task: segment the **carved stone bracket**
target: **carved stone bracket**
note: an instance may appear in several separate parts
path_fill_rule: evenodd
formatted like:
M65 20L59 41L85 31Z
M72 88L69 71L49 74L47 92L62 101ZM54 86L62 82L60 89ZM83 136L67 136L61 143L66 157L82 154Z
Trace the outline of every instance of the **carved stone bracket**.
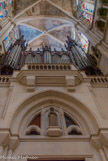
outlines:
M20 72L17 74L17 78L20 83L27 86L27 90L30 92L34 92L35 91L35 87L42 86L46 87L50 86L67 87L67 89L70 93L71 92L75 91L75 86L81 84L83 77L83 76L79 71L75 69L73 65L54 65L53 64L47 65L49 64L43 65L38 65L40 64L35 65L31 65L25 64L27 65L24 65Z
M30 93L31 92L35 91L35 76L28 76L26 77L27 81L27 89Z
M54 126L56 127L52 126L49 126L47 130L47 135L50 137L60 137L62 134L62 129L60 127Z
M99 134L99 136L94 136L91 138L91 142L97 149L101 149L102 147L102 145L104 145L108 147L108 130L101 130Z
M10 133L7 131L1 131L0 134L0 146L5 146L3 147L7 146L7 145L9 142L10 137Z
M108 147L108 130L102 130L100 133L100 139L102 143Z
M66 84L68 92L74 92L75 90L75 77L73 76L66 76Z
M13 150L16 149L17 145L18 147L19 141L18 137L14 136L10 138L9 145L9 149Z
M94 136L92 137L91 138L91 142L94 146L95 148L100 149L102 148L102 146L99 136Z

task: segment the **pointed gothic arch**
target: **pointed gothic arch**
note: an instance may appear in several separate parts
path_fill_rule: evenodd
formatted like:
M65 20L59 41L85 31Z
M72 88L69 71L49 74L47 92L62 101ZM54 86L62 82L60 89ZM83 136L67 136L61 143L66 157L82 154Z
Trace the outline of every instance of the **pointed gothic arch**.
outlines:
M79 122L87 135L91 135L96 134L98 133L99 123L98 119L97 121L98 114L93 112L90 108L80 101L74 97L66 93L60 92L61 91L49 90L45 90L47 91L40 92L29 97L24 100L15 107L13 111L10 115L10 118L12 118L10 124L11 129L11 133L14 135L18 135L19 131L19 130L24 119L24 118L28 117L27 118L25 122L27 122L28 118L29 115L29 117L31 116L42 109L42 107L49 106L52 104L55 106L59 107L58 108L62 107L67 113L71 113Z

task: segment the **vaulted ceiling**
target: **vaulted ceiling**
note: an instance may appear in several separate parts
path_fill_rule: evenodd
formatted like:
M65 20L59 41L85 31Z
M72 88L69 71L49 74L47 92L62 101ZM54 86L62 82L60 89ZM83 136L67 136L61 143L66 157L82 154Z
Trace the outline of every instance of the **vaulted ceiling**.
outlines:
M16 9L15 7L16 12L15 21L16 21L21 33L29 44L28 48L33 47L31 48L36 49L39 47L46 45L50 46L59 50L62 48L64 48L64 44L66 40L67 36L72 36L70 37L74 38L75 28L74 30L73 24L71 21L73 17L73 12L75 7L74 0L19 0L17 1L16 2Z

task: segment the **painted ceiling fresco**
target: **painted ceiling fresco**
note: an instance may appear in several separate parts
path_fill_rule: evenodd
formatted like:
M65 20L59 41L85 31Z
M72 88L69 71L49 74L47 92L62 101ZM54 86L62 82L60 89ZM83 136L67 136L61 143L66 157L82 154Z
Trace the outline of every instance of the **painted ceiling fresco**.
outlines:
M31 28L27 26L19 25L19 27L21 35L24 35L24 39L28 42L40 35L43 33L41 32L40 31L33 28Z
M32 48L36 50L39 46L40 47L47 45L52 47L52 51L55 48L60 51L63 48L65 51L64 45L66 41L68 35L74 38L74 33L73 35L74 29L74 28L71 23L68 22L64 20L51 19L47 18L43 18L41 19L36 19L29 21L24 22L19 25L19 28L22 35L24 35L25 40L27 41L29 45L27 49Z
M60 20L55 19L51 19L50 17L50 19L46 18L41 18L43 19L31 20L24 22L24 23L32 26L43 31L48 31L53 29L64 25L68 23L68 22Z
M65 50L64 44L60 43L60 42L49 35L45 35L41 36L29 44L28 49L28 51L31 47L33 51L34 49L34 51L38 49L36 48L43 48L41 47L48 45L46 46L50 46L52 51L55 49L58 51L61 51L63 48Z
M78 1L79 0L14 0L16 1L8 0L2 0L0 9L1 14L3 11L4 15L2 13L0 19L1 20L8 15L8 10L12 9L13 17L13 21L19 28L21 35L24 35L24 38L29 45L28 50L30 47L36 49L39 47L45 46L46 45L50 46L54 49L55 48L58 50L62 50L63 47L65 51L64 45L68 36L69 36L73 39L75 39L75 29L73 26L72 22L76 24L75 17L73 17L77 7L78 10L78 6L80 6L79 11L80 11L87 14L82 17L92 24L95 0L90 1L85 2L84 0ZM8 5L4 5L5 1L9 3L9 7Z
M24 35L25 40L27 41L29 45L28 50L30 47L36 49L39 47L45 46L46 45L50 46L54 49L55 48L59 50L62 50L63 47L65 51L64 44L65 43L67 36L75 37L73 35L74 29L73 31L73 26L71 22L67 21L73 14L72 11L74 6L72 1L70 0L26 0L23 2L20 0L16 10L19 12L19 11L23 10L20 15L19 13L16 18L20 18L25 20L20 22L22 23L19 23L19 28L22 35ZM21 9L20 6L20 2L21 4ZM67 20L63 20L66 19L68 19Z
M66 42L67 36L71 36L71 31L72 33L71 28L71 26L64 26L62 27L55 29L57 30L50 31L50 34L54 36L54 37L58 37L57 38L65 43Z

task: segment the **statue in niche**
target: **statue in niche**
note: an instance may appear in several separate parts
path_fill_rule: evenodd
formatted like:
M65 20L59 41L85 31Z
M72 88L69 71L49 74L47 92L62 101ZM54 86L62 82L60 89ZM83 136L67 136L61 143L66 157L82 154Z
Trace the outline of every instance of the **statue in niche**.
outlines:
M50 110L48 117L49 117L49 126L58 126L58 123L57 116L56 112L55 112L53 107L51 107Z

